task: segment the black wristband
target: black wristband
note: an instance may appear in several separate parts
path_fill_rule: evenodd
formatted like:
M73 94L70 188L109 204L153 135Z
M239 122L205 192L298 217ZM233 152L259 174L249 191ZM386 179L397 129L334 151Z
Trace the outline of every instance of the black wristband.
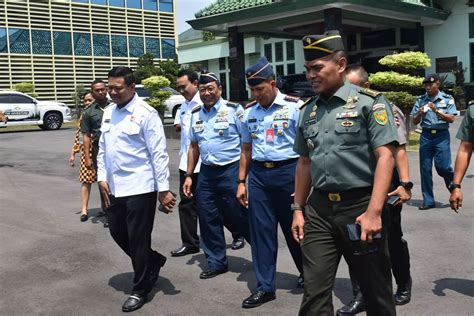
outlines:
M239 184L245 184L246 180L244 179L238 179L237 182Z
M405 182L401 181L400 183L400 187L401 185L404 189L408 190L411 190L413 187L413 182L409 181Z
M192 177L192 174L186 173L184 174L184 178L191 177Z

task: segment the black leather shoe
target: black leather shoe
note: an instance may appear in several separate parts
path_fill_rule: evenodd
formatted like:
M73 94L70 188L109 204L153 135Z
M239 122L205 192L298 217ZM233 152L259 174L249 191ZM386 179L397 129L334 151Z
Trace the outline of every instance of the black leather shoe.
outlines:
M245 241L244 237L238 237L233 240L231 248L233 250L237 250L243 248L245 245Z
M200 279L207 279L212 278L218 275L228 272L228 268L225 268L221 269L210 269L203 271L200 275Z
M103 225L104 228L108 228L109 227L109 223L108 222L104 222Z
M125 312L131 312L136 310L140 308L145 304L146 300L146 295L134 294L132 294L125 302L122 307L122 311Z
M265 303L270 301L275 300L276 296L275 297L275 292L271 292L257 291L257 292L251 295L243 301L242 306L244 308L252 308L257 307Z
M304 277L301 273L298 278L297 284L297 288L304 288Z
M160 254L157 254L157 256L154 261L153 264L150 275L150 282L152 287L156 282L158 279L161 268L163 267L166 262L167 258L164 256Z
M433 208L435 208L435 205L421 205L423 206L419 206L418 209L421 210L427 210Z
M365 306L363 300L355 299L353 299L350 303L337 310L336 314L337 316L346 315L354 315L361 312L365 311Z
M84 222L88 220L88 215L86 214L81 214L80 219L81 222Z
M171 251L171 256L173 257L177 257L184 256L190 254L198 253L200 248L196 247L182 246L182 247L176 250Z
M405 286L398 286L396 293L394 296L395 304L398 305L404 305L410 302L411 298L411 292L412 282L411 277Z

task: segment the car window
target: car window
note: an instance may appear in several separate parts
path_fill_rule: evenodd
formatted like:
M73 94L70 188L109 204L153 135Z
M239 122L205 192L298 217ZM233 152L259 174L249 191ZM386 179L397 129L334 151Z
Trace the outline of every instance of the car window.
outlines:
M11 95L10 98L10 103L34 103L34 101L32 99L25 96L19 95Z
M0 103L10 103L9 100L9 95L5 94L4 95L0 95Z
M136 87L135 90L139 97L143 98L147 98L151 97L151 92L143 87Z

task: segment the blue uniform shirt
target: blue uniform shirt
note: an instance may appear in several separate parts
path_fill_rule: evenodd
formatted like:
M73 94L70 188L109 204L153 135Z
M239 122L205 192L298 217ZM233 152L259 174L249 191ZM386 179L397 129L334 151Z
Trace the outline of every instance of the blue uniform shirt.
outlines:
M440 91L436 96L432 98L426 93L418 98L411 112L411 116L415 116L418 110L422 107L428 104L428 102L433 102L438 110L446 114L451 114L456 115L457 111L455 106L454 99L449 95ZM449 129L449 123L441 119L432 111L429 108L422 116L421 127L431 129Z
M191 119L190 140L198 144L201 159L203 164L210 165L225 165L236 161L240 159L241 147L241 120L243 113L243 107L239 104L229 102L221 98L208 112L203 104L198 111L193 111Z
M285 96L279 90L273 104L267 109L257 103L257 104L245 110L242 126L242 142L247 143L252 143L252 159L260 161L280 161L300 157L293 149L300 109L299 108L303 103L302 101L290 96Z

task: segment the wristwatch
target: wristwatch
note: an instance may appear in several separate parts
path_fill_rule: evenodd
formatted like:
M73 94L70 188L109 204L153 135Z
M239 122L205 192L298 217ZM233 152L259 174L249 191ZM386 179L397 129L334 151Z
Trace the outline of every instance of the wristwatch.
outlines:
M293 203L295 204L291 204L291 210L294 211L298 210L300 211L304 211L304 206L300 205L301 204Z
M453 182L451 182L448 187L449 191L452 191L457 188L460 189L461 189L461 185L459 184L457 184Z
M401 185L404 189L408 190L411 190L412 189L414 185L413 182L409 181L405 182L400 182L400 187Z
M184 174L184 178L191 177L192 177L192 174L186 173Z
M237 182L238 184L242 184L240 183L245 184L246 180L244 179L238 179Z

